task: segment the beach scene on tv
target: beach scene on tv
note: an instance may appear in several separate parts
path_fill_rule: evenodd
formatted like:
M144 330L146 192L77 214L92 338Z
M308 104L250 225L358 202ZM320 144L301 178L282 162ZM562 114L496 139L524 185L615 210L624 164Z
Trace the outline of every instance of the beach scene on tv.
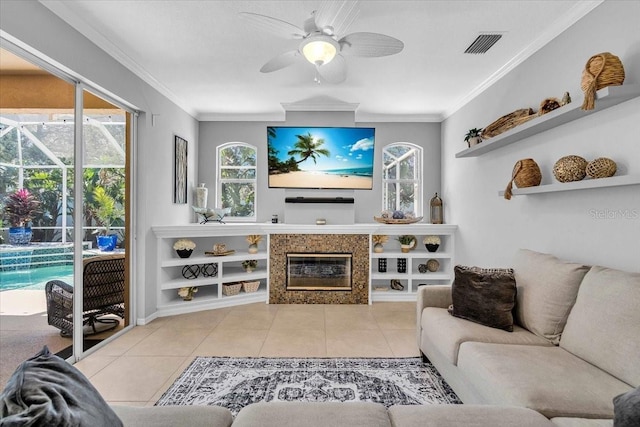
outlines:
M313 188L336 189L372 189L375 128L299 127L268 127L268 144L269 188Z

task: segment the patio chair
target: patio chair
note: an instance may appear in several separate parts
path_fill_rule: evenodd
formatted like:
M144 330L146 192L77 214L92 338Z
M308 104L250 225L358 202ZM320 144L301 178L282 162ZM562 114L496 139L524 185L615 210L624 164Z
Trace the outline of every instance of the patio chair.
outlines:
M110 254L83 259L83 282L84 286L83 315L84 335L90 335L114 329L120 323L119 319L107 315L112 314L124 319L125 258L123 254ZM74 287L60 280L50 280L45 286L47 306L48 324L61 330L60 335L66 337L72 336L73 326L73 297Z

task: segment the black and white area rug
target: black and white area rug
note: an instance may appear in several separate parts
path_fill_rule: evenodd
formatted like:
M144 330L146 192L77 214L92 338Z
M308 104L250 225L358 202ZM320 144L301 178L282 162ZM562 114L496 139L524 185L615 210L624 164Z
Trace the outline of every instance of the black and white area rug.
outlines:
M262 401L289 401L336 402L363 401L381 403L388 407L392 405L433 404L457 404L462 403L434 367L417 358L240 358L197 357L157 402L155 406L178 405L214 405L226 407L235 415L245 406Z

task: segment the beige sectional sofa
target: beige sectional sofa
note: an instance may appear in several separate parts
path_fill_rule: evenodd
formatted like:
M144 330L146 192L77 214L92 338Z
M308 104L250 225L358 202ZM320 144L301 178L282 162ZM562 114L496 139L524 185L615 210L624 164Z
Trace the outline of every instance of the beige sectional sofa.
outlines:
M534 409L560 426L611 426L614 414L612 398L640 385L640 291L640 274L599 267L589 267L561 260L550 255L521 249L517 254L514 264L517 292L513 332L492 328L450 315L447 309L452 302L450 286L425 286L420 289L417 306L417 334L419 349L435 366L465 404L507 405Z

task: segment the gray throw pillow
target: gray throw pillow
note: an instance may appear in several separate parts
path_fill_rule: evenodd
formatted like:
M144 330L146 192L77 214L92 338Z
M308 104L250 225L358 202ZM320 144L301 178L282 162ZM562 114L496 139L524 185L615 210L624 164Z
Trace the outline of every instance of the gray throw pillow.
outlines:
M613 399L614 409L614 416L613 427L635 427L640 426L640 386L638 388L617 396Z
M90 382L80 371L59 357L51 353L45 345L42 351L21 364L10 378L0 396L0 425L4 427L34 426L122 427L123 423L107 404Z
M455 266L455 279L452 288L452 315L491 327L513 332L513 311L516 295L516 284L513 269L490 269L475 267Z

